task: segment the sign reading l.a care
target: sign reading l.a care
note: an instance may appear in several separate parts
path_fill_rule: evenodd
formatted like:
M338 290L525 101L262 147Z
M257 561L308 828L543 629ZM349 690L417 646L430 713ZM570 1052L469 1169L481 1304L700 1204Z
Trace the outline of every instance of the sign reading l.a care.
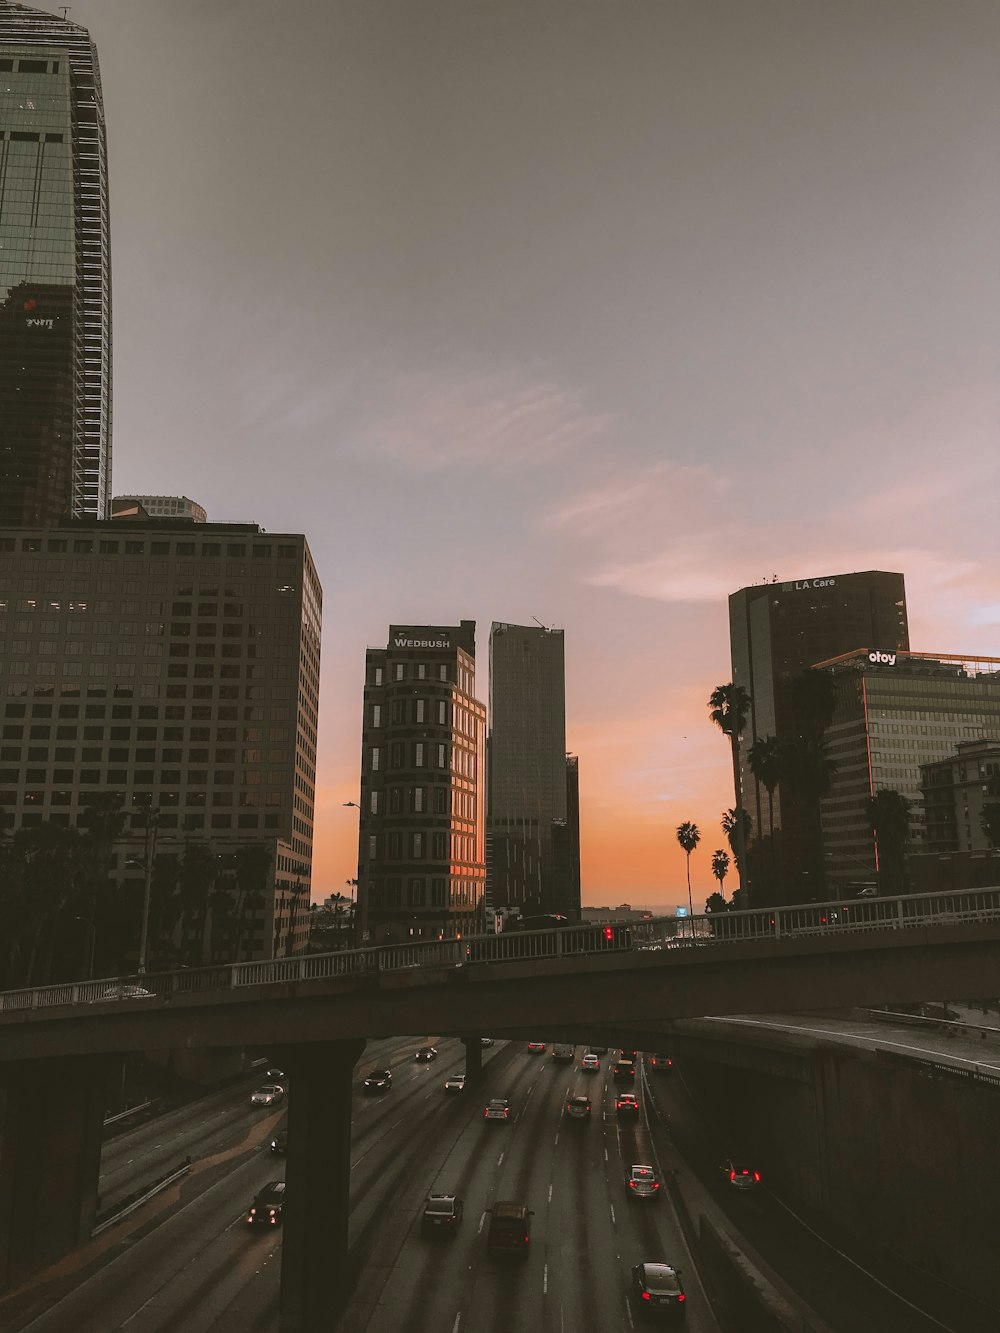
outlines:
M836 583L836 579L832 577L825 577L811 579L799 580L782 583L781 591L793 591L834 587Z

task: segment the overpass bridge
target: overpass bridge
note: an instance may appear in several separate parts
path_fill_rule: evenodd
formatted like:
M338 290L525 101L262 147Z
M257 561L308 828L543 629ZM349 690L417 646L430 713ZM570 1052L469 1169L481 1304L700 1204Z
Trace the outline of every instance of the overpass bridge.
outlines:
M265 1047L289 1074L292 1086L286 1175L295 1203L288 1213L282 1247L281 1328L298 1331L330 1327L332 1289L347 1293L349 1164L353 1070L368 1038L429 1031L465 1040L471 1080L481 1067L480 1032L651 1047L676 1019L902 1003L933 996L995 994L1000 974L1000 893L1000 888L772 909L450 940L0 992L0 1288L14 1286L86 1238L95 1217L105 1082L110 1062L128 1050L253 1045Z

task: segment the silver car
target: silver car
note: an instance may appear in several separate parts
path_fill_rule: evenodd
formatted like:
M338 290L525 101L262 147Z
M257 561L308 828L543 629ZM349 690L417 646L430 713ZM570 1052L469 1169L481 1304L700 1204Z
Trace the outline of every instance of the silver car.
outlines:
M280 1104L284 1098L284 1090L280 1085L271 1083L264 1085L253 1093L250 1100L252 1106L261 1106L268 1107Z

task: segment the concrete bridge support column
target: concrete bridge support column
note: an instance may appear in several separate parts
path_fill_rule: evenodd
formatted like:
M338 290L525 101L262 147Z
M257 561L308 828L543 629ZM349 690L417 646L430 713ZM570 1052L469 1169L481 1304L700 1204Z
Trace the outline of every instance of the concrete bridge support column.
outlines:
M349 1254L351 1120L354 1067L366 1044L363 1038L288 1047L274 1054L289 1077L288 1139L285 1168L288 1199L283 1218L282 1260L279 1327L282 1333L329 1333L350 1297L352 1270Z
M467 1081L470 1086L475 1086L482 1082L483 1072L482 1047L479 1033L474 1034L463 1034L461 1038L466 1051L465 1068Z
M96 1215L106 1090L115 1057L73 1056L0 1064L0 1291L17 1287L31 1275L64 1255L90 1236Z

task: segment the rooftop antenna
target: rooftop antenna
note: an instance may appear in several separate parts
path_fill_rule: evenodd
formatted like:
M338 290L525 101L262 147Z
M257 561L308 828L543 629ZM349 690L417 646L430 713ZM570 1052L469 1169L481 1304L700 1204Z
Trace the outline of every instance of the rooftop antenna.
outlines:
M536 616L532 616L532 618L541 628L547 632L549 632L549 627L545 626Z
M72 6L58 6L61 8L64 21L67 19L67 15L69 10Z

